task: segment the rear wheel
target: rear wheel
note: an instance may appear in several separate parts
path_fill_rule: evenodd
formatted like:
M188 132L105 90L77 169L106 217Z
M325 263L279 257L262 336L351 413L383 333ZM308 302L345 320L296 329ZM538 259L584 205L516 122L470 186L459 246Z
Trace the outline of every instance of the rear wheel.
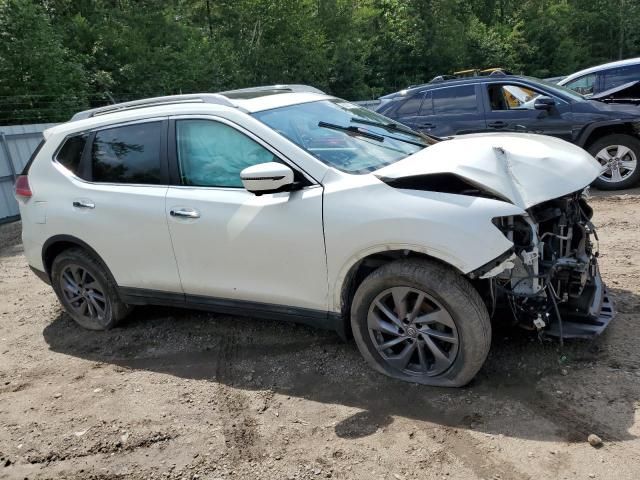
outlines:
M107 330L113 327L129 313L130 307L120 300L115 283L99 262L86 252L80 249L73 248L62 252L54 259L51 270L52 285L60 301L70 316L82 327L93 330Z
M462 386L469 382L483 365L489 350L491 337L491 326L486 308L479 295L469 282L450 268L434 262L423 260L404 260L391 263L379 268L363 281L353 298L351 322L355 340L361 353L370 365L386 375L403 380L429 385L448 386Z
M588 150L606 170L592 183L597 188L603 190L615 190L629 188L637 184L640 179L640 169L638 163L640 156L640 140L632 136L624 134L608 135L596 141Z

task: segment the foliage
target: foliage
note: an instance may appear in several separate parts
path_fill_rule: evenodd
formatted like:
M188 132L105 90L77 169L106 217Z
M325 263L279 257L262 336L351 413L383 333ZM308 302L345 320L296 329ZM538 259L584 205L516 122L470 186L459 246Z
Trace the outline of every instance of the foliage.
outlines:
M640 54L640 0L163 0L0 0L0 124L63 120L80 108L153 95L221 90L261 84L290 83L311 84L348 99L368 99L460 69L499 66L516 72L545 77L566 74L587 66Z

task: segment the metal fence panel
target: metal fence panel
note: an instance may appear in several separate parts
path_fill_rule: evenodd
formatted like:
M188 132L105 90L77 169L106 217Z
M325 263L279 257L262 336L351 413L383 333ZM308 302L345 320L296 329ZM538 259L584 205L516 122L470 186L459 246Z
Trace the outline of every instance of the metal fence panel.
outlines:
M0 126L0 223L15 218L19 213L18 205L13 194L13 187L16 175L20 173L42 138L42 131L56 124L47 124L18 125L10 126Z

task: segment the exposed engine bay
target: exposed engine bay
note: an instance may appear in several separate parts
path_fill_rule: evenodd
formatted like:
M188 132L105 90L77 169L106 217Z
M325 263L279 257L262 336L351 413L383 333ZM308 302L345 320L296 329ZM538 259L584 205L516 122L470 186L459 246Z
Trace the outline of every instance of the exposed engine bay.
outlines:
M495 218L494 223L514 244L513 250L494 267L478 276L489 281L490 311L495 312L497 307L507 307L512 313L514 321L525 328L533 329L563 338L577 337L586 338L599 334L614 316L613 306L609 299L598 269L598 237L591 220L593 211L588 205L582 192L577 192L538 204L528 209L526 215Z

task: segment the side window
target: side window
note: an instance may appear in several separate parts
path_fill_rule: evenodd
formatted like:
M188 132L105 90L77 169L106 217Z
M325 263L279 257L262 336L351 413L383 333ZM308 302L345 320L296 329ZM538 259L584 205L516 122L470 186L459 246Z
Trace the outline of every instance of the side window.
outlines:
M575 91L580 94L585 95L592 95L594 92L594 87L596 80L596 74L588 74L571 81L564 85L565 87Z
M475 85L466 85L464 86L452 87L433 90L432 93L434 114L437 115L463 114L478 113L478 104L475 92Z
M56 157L57 162L61 164L74 174L79 175L79 171L80 161L88 138L88 134L74 135L66 139L63 145L60 149Z
M106 129L97 131L92 145L91 158L92 180L96 182L145 184L161 184L161 130L162 122L150 122Z
M407 116L413 116L417 115L420 110L423 100L423 94L417 94L405 100L398 108L395 115L404 117Z
M240 177L240 173L244 168L254 165L278 160L273 154L253 140L237 130L225 124L215 121L195 120L176 120L177 157L183 185L211 187L243 187Z
M603 72L604 80L604 91L624 84L636 80L640 80L640 65L632 65L618 68Z
M423 101L420 111L420 115L422 116L426 116L433 115L434 113L432 92L427 92Z
M488 92L492 111L513 110L534 109L534 100L540 93L524 86L512 84L492 84L488 86Z

